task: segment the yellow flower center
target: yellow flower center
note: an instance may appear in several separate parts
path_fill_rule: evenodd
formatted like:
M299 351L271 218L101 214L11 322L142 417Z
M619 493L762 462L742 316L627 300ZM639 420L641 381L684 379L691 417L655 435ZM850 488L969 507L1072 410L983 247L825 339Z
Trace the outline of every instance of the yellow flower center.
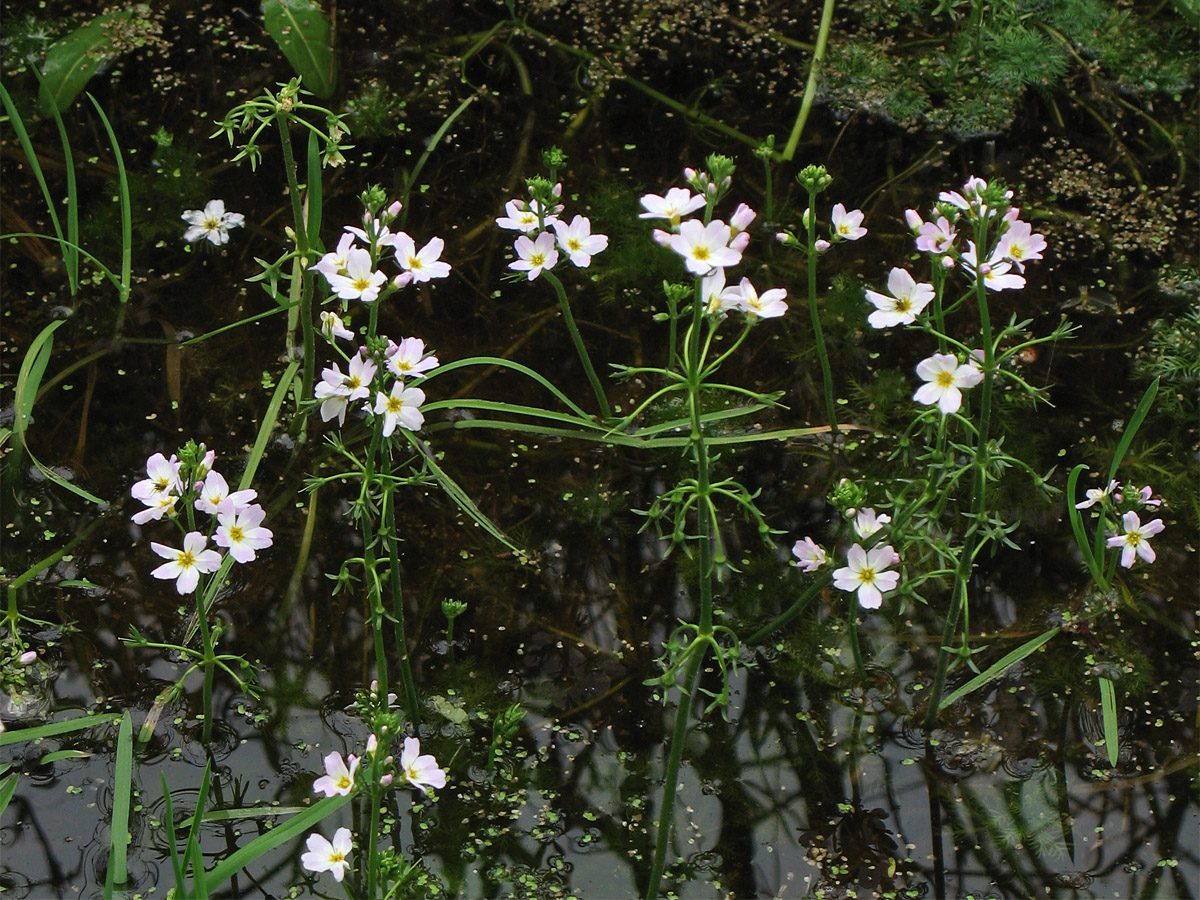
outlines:
M860 581L864 584L870 584L875 580L876 576L874 569L869 567L861 570L860 569L859 576Z
M345 854L337 850L330 850L329 861L331 863L342 863L345 859Z
M1141 536L1139 532L1130 532L1125 535L1126 543L1130 546L1135 548L1140 544Z
M160 478L155 483L155 490L158 492L165 492L169 487L169 480L165 478Z
M409 256L408 261L408 268L411 270L417 270L422 268L422 262L418 258L413 256Z
M945 371L942 371L937 374L936 382L939 387L946 388L953 386L953 373Z
M241 542L244 538L244 533L242 528L238 526L232 526L229 530L229 537L232 542Z
M543 253L533 253L530 258L530 263L535 267L544 266L545 256Z
M581 242L576 238L572 238L568 240L568 246L571 251L579 251L581 248Z
M397 397L389 397L387 404L387 412L394 413L398 413L402 410L403 406L401 398Z
M703 261L708 259L710 255L709 249L706 247L700 246L693 249L693 254L694 258L700 261Z
M205 219L203 228L208 231L212 231L219 230L220 226L220 222L218 219L209 217Z
M348 775L344 774L339 776L336 781L336 785L339 789L344 790L349 788L352 786L352 782Z
M193 567L196 563L196 559L190 551L181 551L177 558L177 563L180 567L185 569Z
M361 293L368 289L371 283L369 277L361 276L352 283L355 290Z
M910 301L906 298L897 298L895 305L895 310L898 312L908 312L911 307Z

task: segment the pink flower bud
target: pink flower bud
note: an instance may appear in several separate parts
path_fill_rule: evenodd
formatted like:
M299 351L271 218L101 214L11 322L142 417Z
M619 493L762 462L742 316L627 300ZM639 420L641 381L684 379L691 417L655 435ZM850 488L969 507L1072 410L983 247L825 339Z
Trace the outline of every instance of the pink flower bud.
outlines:
M394 774L388 773L381 776L380 781L380 785L385 788L390 786L394 780Z
M827 240L823 239L817 239L814 243L814 249L819 253L825 252L831 247L831 243Z
M554 198L561 198L563 191L563 186L561 182L555 184L553 188L551 193Z
M918 212L914 209L906 209L905 214L904 213L906 222L912 231L917 232L923 223L922 219Z
M397 200L387 206L386 213L390 218L394 218L400 214L402 207L401 201Z
M406 271L395 277L392 283L395 288L399 289L404 287L413 281L413 275L411 271Z
M775 234L775 239L779 242L785 244L789 243L792 239L792 237L789 233L785 232L779 232Z
M750 241L750 236L748 232L742 231L735 235L730 242L729 247L743 254Z
M376 752L378 748L378 740L375 734L371 734L367 740L366 749L367 753L373 756Z
M37 661L37 652L33 650L30 650L23 653L17 658L20 665L25 666L31 665Z
M672 235L668 232L662 229L653 229L652 238L655 243L661 246L668 246Z
M685 180L689 182L693 181L696 177L696 170L690 167L686 167L683 171L683 175Z
M956 264L954 258L951 256L947 255L942 257L941 262L942 266L946 269L950 269L954 268Z
M730 218L729 224L734 231L742 231L746 230L756 217L757 213L745 203L741 203Z

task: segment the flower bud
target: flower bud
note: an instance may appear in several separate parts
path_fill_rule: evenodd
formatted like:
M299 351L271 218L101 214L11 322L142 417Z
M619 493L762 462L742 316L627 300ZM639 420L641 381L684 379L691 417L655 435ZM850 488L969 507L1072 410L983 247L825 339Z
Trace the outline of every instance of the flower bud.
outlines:
M822 239L817 239L814 243L814 248L818 253L822 253L831 248L831 244L828 240Z
M944 269L953 269L956 264L954 259L951 255L942 256L941 263Z
M32 649L21 654L18 658L19 664L23 666L29 666L37 661L37 652Z
M740 253L743 253L750 241L750 237L749 232L743 231L735 235L730 242L729 247Z
M921 216L915 209L905 209L905 218L906 222L912 231L917 232L923 223Z
M390 786L394 780L394 773L387 773L380 777L380 786L385 788Z
M406 271L396 276L392 283L396 289L401 289L413 281L413 274L409 271Z

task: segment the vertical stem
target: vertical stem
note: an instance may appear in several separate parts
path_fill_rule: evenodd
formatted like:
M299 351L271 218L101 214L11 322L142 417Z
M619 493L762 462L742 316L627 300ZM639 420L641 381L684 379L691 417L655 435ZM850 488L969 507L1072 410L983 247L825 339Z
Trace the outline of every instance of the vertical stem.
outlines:
M295 239L298 255L298 264L293 269L293 291L298 277L300 285L299 319L303 338L304 363L301 397L311 396L315 371L315 341L312 311L313 287L311 274L308 269L309 257L308 229L303 207L295 160L286 117L280 112L275 118L281 137L281 147L293 214ZM289 339L295 324L289 316Z
M595 394L603 419L607 420L611 418L611 411L604 391L590 359L575 321L562 282L548 270L543 270L542 274L553 286L558 296L563 316L586 374Z
M374 481L375 463L380 450L381 434L376 428L367 454L360 499L363 537L364 541L364 560L365 578L369 595L372 634L376 665L376 679L379 684L379 689L385 697L389 688L386 657L382 634L383 607L376 576L375 533L372 524L369 506L371 485Z
M800 109L787 143L781 157L783 161L790 161L793 157L815 96L818 76L824 57L836 0L824 0L818 34Z
M806 224L808 244L808 298L810 314L821 368L827 416L830 426L835 449L838 430L831 372L816 299L817 287L816 275L818 254L816 248L815 215L817 190L809 188L809 220Z
M399 568L398 551L398 531L396 527L395 508L391 486L386 489L385 497L387 521L385 539L389 553L389 576L392 592L392 610L397 651L405 693L406 705L411 723L415 726L420 723L420 709L411 668L404 619L404 609Z

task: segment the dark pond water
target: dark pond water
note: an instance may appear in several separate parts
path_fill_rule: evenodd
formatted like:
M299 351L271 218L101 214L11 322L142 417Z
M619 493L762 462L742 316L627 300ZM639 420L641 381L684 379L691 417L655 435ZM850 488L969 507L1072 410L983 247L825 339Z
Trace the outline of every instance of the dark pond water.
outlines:
M834 249L821 265L823 308L842 421L867 426L834 456L825 435L723 451L717 469L754 489L779 546L765 553L751 523L727 521L732 571L717 588L722 623L747 636L789 606L807 583L789 563L793 540L834 536L829 492L842 476L865 486L879 507L904 475L890 456L912 413L910 372L924 351L866 328L863 285L877 289L913 252L902 214L975 173L1005 180L1051 246L1023 292L1007 295L993 318L1028 317L1043 335L1066 314L1081 327L1075 339L1040 347L1021 361L1021 376L1048 389L1054 407L999 403L994 433L1060 490L1074 463L1105 471L1123 427L1154 374L1164 382L1120 476L1165 498L1155 565L1132 568L1113 596L1098 596L1074 545L1062 495L1048 501L1007 475L994 488L1017 545L979 562L970 614L971 645L986 664L1050 627L1064 628L1045 648L947 709L931 732L923 724L949 593L885 605L858 624L866 678L856 671L844 593L828 589L797 619L744 651L727 712L696 718L686 736L664 897L1200 897L1197 729L1197 384L1192 357L1198 314L1194 83L1174 99L1125 98L1095 70L1074 72L1024 97L1015 120L992 134L957 137L820 97L794 162L775 166L772 219L755 230L746 270L791 292L793 309L738 350L730 381L785 395L762 427L825 425L820 372L804 301L805 267L771 239L778 226L797 227L806 200L791 178L805 162L824 163L836 180L822 200L865 209L870 236ZM350 706L375 675L362 591L332 592L341 563L364 552L339 484L305 493L305 477L334 470L325 425L301 426L290 399L254 479L276 543L221 590L222 648L254 661L262 694L257 700L216 679L213 744L203 744L201 677L192 675L178 703L155 702L184 669L176 655L123 642L133 626L157 641L182 638L187 614L169 583L151 579L153 532L129 523L147 456L202 439L230 477L242 466L284 365L284 316L274 315L189 345L182 343L272 306L248 278L284 250L290 207L274 134L255 173L209 136L226 109L291 76L253 6L170 2L154 16L162 34L89 82L125 149L134 199L133 290L119 330L113 289L88 283L72 298L52 243L26 240L3 245L3 426L12 427L17 374L33 338L62 317L28 442L42 462L112 504L101 513L52 483L5 442L3 568L10 581L74 540L69 551L9 594L24 619L3 635L0 763L19 778L0 830L0 883L9 897L102 896L108 863L118 729L109 723L32 743L19 730L88 714L131 711L135 732L158 716L134 763L128 896L165 896L172 882L164 778L177 823L196 810L205 763L213 764L208 810L258 810L204 822L200 843L209 869L310 801L326 753L361 753L369 732ZM456 415L436 414L423 432L452 476L528 558L492 540L436 488L408 488L399 517L408 638L424 717L416 733L449 773L435 798L397 791L385 811L381 837L416 865L411 896L619 898L643 895L650 877L677 694L650 685L667 634L697 616L696 565L657 537L638 514L687 470L677 452L628 450L495 430L453 429ZM351 113L355 148L325 179L325 244L361 214L356 197L371 182L399 197L418 154L458 102L480 90L421 171L408 202L407 231L445 237L451 278L404 294L380 311L381 332L420 335L444 362L473 355L505 356L541 370L582 403L589 390L548 284L505 281L511 239L492 225L550 143L566 149L565 197L612 241L588 276L567 281L575 313L595 360L654 366L665 357L665 326L651 320L662 279L681 279L678 260L655 252L636 200L680 183L680 171L718 150L739 163L733 196L763 211L768 186L751 146L640 91L632 78L749 135L788 134L800 97L820 9L714 5L688 20L687 4L530 6L533 27L622 62L616 74L534 36L484 35L507 17L503 4L337 4L342 81L330 107ZM83 245L111 265L120 253L113 159L95 112L81 99L64 114L79 170ZM216 896L339 896L332 878L304 872L297 839L260 858ZM20 144L3 131L3 232L50 229ZM247 219L225 249L184 248L179 213L216 196ZM479 367L437 379L437 394L539 404L545 399L511 374ZM10 5L7 35L44 23L51 41L98 11L87 4ZM1095 671L1119 672L1119 760L1109 765ZM47 179L61 192L66 167L53 124L28 119ZM485 766L495 715L517 702L527 715L493 770ZM9 41L4 82L20 105L31 99L30 81ZM872 16L855 4L839 12L832 37L870 34ZM629 410L650 388L635 380L610 386L612 401ZM448 643L442 599L468 603ZM369 826L349 805L321 828ZM1151 120L1179 138L1176 151L1146 133ZM925 40L906 18L895 39Z

